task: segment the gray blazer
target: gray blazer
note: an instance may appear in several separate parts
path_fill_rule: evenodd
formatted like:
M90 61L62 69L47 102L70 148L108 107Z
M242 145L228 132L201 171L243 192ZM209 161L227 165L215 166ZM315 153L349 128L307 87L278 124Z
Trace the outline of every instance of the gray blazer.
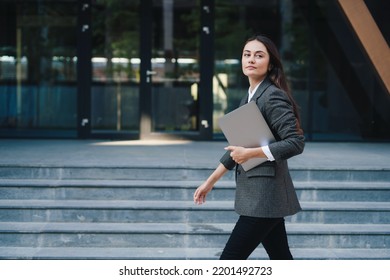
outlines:
M304 136L298 133L296 124L297 124L291 103L287 95L282 90L278 88L267 78L259 86L251 101L255 101L271 129L277 141L268 145L270 150L275 159L273 162L268 161L252 169L245 172L241 166L236 164L230 156L230 151L226 152L220 161L227 169L231 169L235 168L236 182L235 211L240 215L256 217L283 217L297 213L301 209L289 171L287 160L288 159L303 152L304 146ZM240 106L244 105L247 101L248 95L245 96L241 102Z

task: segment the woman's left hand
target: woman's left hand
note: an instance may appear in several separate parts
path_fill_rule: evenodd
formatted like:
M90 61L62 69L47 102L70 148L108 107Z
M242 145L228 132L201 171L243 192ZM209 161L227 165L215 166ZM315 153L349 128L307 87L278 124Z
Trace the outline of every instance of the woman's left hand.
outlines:
M248 149L245 148L240 146L229 146L224 148L226 149L224 150L228 150L231 152L230 155L234 161L238 164L241 164L245 162L250 159L250 154L248 153Z

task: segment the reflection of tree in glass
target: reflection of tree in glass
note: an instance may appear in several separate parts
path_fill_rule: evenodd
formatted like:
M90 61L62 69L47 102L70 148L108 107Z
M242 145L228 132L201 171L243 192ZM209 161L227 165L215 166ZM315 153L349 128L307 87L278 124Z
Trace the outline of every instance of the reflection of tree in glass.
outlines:
M139 46L139 20L138 1L96 0L94 18L92 19L93 27L93 33L94 57L104 57L107 59L106 72L106 77L110 80L115 77L119 78L124 75L124 78L131 79L136 78L136 71L131 67L130 58L138 58ZM112 57L121 58L126 58L129 63L117 63L113 64Z

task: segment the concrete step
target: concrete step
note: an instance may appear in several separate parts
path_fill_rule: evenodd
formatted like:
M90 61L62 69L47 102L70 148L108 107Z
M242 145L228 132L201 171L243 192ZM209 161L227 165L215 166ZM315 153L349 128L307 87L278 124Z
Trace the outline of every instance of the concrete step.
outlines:
M194 190L214 169L210 167L188 166L177 166L173 163L167 166L128 166L123 163L117 166L96 165L97 161L82 165L57 162L57 164L34 163L19 165L1 164L0 172L0 258L11 259L203 259L217 259L238 216L232 209L235 188L234 172L229 172L216 186L209 196L206 205L193 205L192 198ZM291 172L304 211L286 219L290 245L296 259L388 259L390 254L390 168L319 168L306 165L293 165ZM268 259L262 247L253 254L252 258Z
M222 248L180 248L142 247L130 248L126 247L114 248L84 247L67 247L63 248L43 247L0 247L0 259L21 259L64 260L68 259L73 260L105 260L110 259L115 260L217 260L222 252ZM370 248L366 249L342 248L290 248L295 260L330 260L334 259L339 260L377 260L390 259L390 250L386 249ZM264 249L260 247L253 252L249 259L267 260L268 258Z
M202 205L196 205L190 200L185 201L153 200L0 200L0 221L7 222L117 222L135 223L140 222L199 222L224 223L235 222L237 216L233 209L233 201L210 201ZM286 219L291 222L330 223L346 223L350 224L363 223L371 223L386 224L390 223L390 204L386 202L349 202L335 201L333 202L301 202L303 211Z
M82 179L77 180L39 179L2 179L0 182L0 198L5 199L89 199L95 200L104 199L149 200L187 200L192 199L193 191L203 182L199 180L180 180L174 181L162 180L104 180ZM390 201L390 182L375 181L371 182L339 181L328 182L326 181L295 181L295 185L297 194L301 201L374 201L381 202ZM234 180L221 180L209 195L207 200L230 200L234 198L235 184Z
M16 165L3 165L0 169L0 177L11 179L55 179L59 180L72 179L83 179L104 180L108 179L115 180L143 180L146 178L149 180L196 180L203 177L206 178L210 173L210 169L206 168L186 168L180 167L176 168L148 167L98 166L79 166L75 165L69 166L47 166L25 165L18 166Z
M213 170L213 168L190 167L172 167L168 168L160 167L140 167L132 166L128 167L120 166L78 166L74 164L67 166L38 165L30 164L18 165L4 164L0 166L0 177L6 179L72 179L84 179L105 180L108 178L112 180L143 180L146 178L149 180L166 180L170 181L181 180L202 180L207 178ZM308 168L290 168L291 174L294 180L301 181L343 181L368 182L379 181L386 182L390 181L390 169L366 168L362 169L356 168L340 169L342 168ZM229 180L234 179L234 172L230 171L223 178Z
M217 259L223 248L237 217L233 210L234 184L234 172L227 173L209 196L206 204L199 207L192 202L193 191L214 169L223 150L225 143L203 142L196 143L142 146L146 143L129 144L118 143L89 141L35 141L27 140L22 143L11 140L5 142L0 164L0 259ZM308 143L304 154L289 161L290 168L303 209L300 213L286 219L289 240L295 259L390 259L390 228L389 201L390 169L388 165L388 145L359 145L347 143L326 144ZM253 253L252 258L268 259L262 247Z
M234 224L230 223L113 223L29 223L1 222L0 227L0 247L103 247L107 248L124 247L142 247L146 245L150 247L185 248L202 248L223 247L227 240ZM390 249L390 224L379 225L371 224L357 224L353 225L337 224L301 224L287 223L286 226L291 248L358 248L365 249L369 248Z

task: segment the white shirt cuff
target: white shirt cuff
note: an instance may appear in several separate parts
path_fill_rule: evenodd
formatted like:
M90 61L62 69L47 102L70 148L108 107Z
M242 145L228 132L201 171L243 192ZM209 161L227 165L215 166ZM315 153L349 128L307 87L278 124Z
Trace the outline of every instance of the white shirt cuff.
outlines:
M275 161L275 159L272 154L270 150L268 145L264 146L262 146L262 149L264 153L267 157L269 161Z

